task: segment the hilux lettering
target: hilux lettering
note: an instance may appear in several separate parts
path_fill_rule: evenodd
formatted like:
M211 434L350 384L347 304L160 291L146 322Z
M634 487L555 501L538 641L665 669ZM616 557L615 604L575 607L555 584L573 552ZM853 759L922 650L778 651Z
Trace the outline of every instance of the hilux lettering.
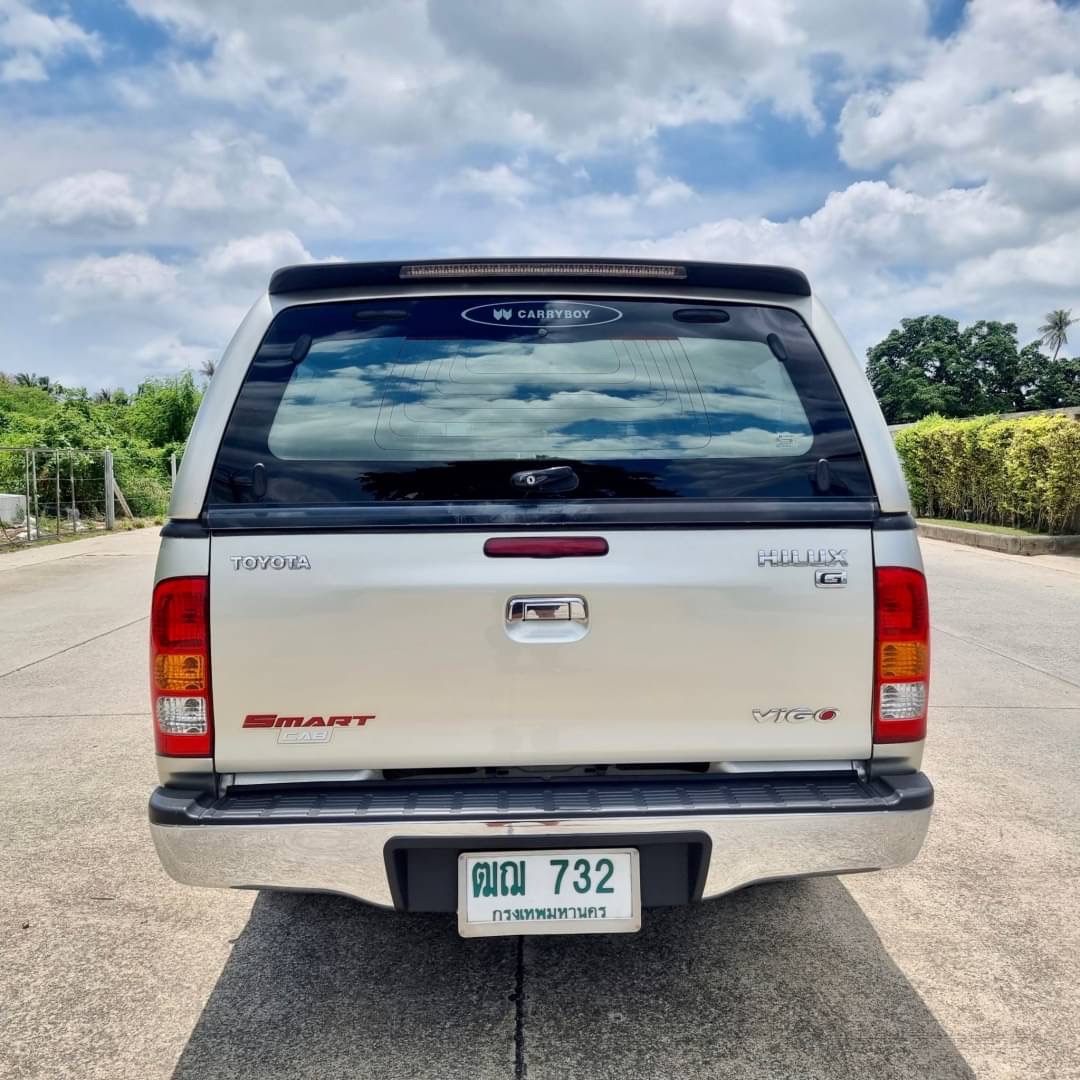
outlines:
M757 555L759 566L825 567L830 566L848 566L847 549L819 548L821 549L759 549Z

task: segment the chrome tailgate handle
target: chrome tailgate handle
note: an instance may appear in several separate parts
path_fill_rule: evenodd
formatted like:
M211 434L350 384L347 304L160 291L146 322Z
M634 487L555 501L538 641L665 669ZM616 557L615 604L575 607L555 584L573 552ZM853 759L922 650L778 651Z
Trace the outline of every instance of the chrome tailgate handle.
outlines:
M507 604L506 619L508 623L543 621L587 623L588 611L584 597L511 597Z

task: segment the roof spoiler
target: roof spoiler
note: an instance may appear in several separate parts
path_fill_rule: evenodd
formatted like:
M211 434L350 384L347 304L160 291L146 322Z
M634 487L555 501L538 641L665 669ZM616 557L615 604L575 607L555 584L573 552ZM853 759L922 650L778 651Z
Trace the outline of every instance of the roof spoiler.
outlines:
M268 289L271 295L365 287L400 285L404 282L528 279L539 279L564 282L570 280L675 282L690 287L772 293L804 297L812 295L808 279L801 271L781 266L703 262L680 262L653 260L562 258L487 258L399 262L315 263L285 267L273 272Z

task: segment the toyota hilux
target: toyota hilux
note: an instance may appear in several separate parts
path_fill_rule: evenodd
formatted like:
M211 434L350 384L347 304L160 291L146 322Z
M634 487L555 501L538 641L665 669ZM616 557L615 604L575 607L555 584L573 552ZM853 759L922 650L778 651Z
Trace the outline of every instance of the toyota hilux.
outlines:
M915 858L926 833L934 792L921 770L930 664L927 594L910 502L891 439L861 367L802 272L781 267L672 260L468 259L307 265L279 269L238 330L211 381L187 444L159 551L151 615L151 700L160 783L149 802L152 837L167 873L187 885L333 892L404 912L451 912L462 935L635 931L648 908L698 901L766 880L897 867Z

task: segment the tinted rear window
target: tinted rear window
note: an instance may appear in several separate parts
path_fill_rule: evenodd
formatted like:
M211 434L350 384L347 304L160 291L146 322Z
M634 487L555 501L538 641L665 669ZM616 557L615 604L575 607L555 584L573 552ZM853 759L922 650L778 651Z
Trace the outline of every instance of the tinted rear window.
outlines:
M288 308L276 317L250 367L220 449L210 493L210 504L333 505L387 501L522 500L521 473L564 465L573 473L568 482L527 491L534 498L787 498L867 496L872 490L852 424L827 366L800 317L786 310L746 305L711 306L669 302L473 297L330 303Z

